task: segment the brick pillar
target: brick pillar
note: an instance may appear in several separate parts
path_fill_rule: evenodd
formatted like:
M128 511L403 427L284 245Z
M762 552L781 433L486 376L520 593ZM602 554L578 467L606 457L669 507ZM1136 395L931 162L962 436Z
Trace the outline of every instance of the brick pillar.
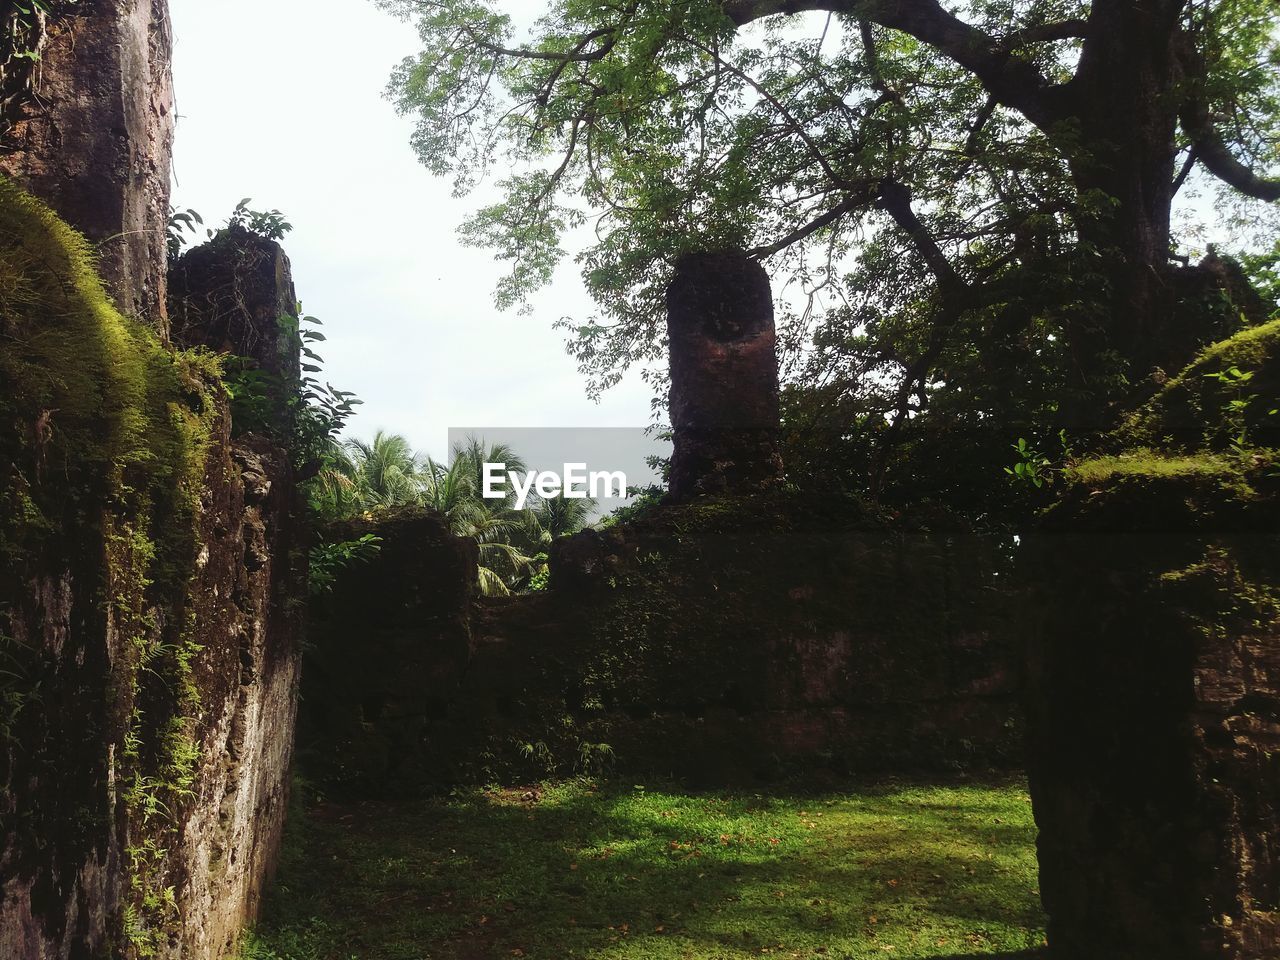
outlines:
M706 494L757 492L779 481L783 469L778 448L779 394L773 305L769 279L760 264L739 252L698 252L681 256L667 294L670 353L670 411L675 436L670 483L670 500L679 501Z

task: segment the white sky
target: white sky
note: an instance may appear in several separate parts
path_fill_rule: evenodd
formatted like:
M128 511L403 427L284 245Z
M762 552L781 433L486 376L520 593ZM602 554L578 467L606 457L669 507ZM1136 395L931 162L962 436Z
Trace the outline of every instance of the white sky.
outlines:
M606 394L599 405L587 399L583 381L552 323L565 314L583 320L593 311L572 261L563 265L553 285L536 299L532 316L498 312L491 300L495 281L504 271L485 251L460 247L454 229L484 198L452 199L449 181L435 179L419 164L408 143L411 122L398 117L382 94L393 66L419 49L415 30L377 10L369 0L171 0L178 116L174 205L199 211L209 226L221 225L239 199L252 197L254 209L280 208L296 229L285 239L303 309L323 321L325 378L365 401L348 432L367 437L380 427L404 434L420 449L440 459L447 454L447 429L464 426L522 427L645 426L650 422L649 388L635 374ZM540 13L539 0L508 0L505 8L520 20Z

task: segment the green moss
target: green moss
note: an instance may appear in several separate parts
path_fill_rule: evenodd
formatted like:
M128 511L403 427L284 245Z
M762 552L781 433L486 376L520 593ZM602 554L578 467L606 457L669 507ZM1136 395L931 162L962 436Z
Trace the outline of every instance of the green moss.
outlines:
M0 554L7 571L0 579L0 601L21 596L26 578L70 575L78 592L103 607L118 638L109 683L112 710L105 736L119 747L116 774L127 809L131 852L161 847L192 780L196 755L193 718L199 706L192 670L191 619L185 612L199 544L200 500L213 427L226 407L217 358L207 353L173 351L144 324L119 313L99 280L89 244L42 204L0 178L0 460ZM145 954L139 931L155 935L165 899L159 875L150 867L134 871L135 902L126 909L134 952ZM0 730L0 751L12 752L5 738L22 736L21 716ZM29 754L44 749L54 763L58 744L23 743ZM132 863L154 865L157 857L137 855ZM33 650L14 653L27 661Z
M1172 379L1110 438L1109 447L1120 452L1094 456L1065 469L1067 498L1047 511L1058 523L1068 514L1108 515L1123 524L1127 522L1118 512L1129 511L1129 522L1154 528L1178 518L1213 517L1239 526L1246 512L1260 510L1274 490L1280 446L1280 319L1246 329L1206 348L1182 373Z
M1275 357L1277 348L1280 344L1280 317L1266 323L1244 329L1231 337L1208 346L1186 372L1193 374L1198 370L1226 365L1257 366Z
M1157 395L1132 415L1117 433L1117 440L1126 446L1174 446L1185 450L1204 448L1226 450L1244 433L1257 441L1260 432L1272 439L1280 428L1280 417L1272 413L1280 401L1280 318L1239 332L1204 349L1188 367L1165 384ZM1246 376L1242 381L1223 375L1234 369Z
M1075 464L1067 470L1066 475L1069 480L1091 485L1133 478L1165 479L1172 478L1192 478L1221 479L1238 477L1240 470L1238 463L1231 458L1208 453L1182 456L1170 455L1145 448L1141 448L1118 455L1097 457Z

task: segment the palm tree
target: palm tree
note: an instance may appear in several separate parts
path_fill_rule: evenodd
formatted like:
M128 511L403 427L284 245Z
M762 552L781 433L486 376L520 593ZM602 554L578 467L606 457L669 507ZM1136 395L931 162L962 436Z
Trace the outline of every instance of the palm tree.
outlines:
M474 538L479 546L478 586L484 596L505 596L526 580L552 540L584 528L596 501L559 498L538 499L531 507L516 510L514 490L506 489L500 498L483 497L484 463L503 463L507 472L527 472L526 462L507 444L486 444L483 438L470 436L452 448L452 462L447 465L416 454L406 437L379 430L370 441L354 439L335 445L311 492L312 502L322 516L338 518L373 513L406 504L423 504L442 514L453 535Z
M345 444L331 439L321 459L323 464L313 481L306 486L309 503L316 516L324 520L338 520L350 518L362 512L357 481L358 470Z
M488 596L508 596L513 585L529 567L532 558L514 543L535 519L530 510L516 510L514 493L508 489L500 498L483 498L483 476L485 463L503 463L507 472L522 472L528 469L523 459L505 444L486 445L482 438L470 436L464 441L453 446L453 464L447 469L432 463L432 469L442 493L457 487L457 501L448 512L443 510L455 535L475 538L480 550L479 583L482 594Z
M345 442L347 457L352 469L351 480L355 487L354 500L363 513L391 507L421 502L422 476L420 460L407 439L400 435L378 430L371 441L353 439Z
M421 502L441 514L452 524L464 512L470 508L474 495L470 473L470 464L456 458L452 465L446 465L428 458L420 475L421 485Z
M570 499L563 496L548 498L540 498L534 510L543 543L549 543L553 540L579 532L589 525L591 514L597 503L593 498Z

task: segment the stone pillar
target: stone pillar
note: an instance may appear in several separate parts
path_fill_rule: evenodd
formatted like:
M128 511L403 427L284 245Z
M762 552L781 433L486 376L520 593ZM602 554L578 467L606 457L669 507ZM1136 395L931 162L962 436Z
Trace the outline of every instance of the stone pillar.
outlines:
M670 353L670 411L675 436L670 481L670 499L677 502L705 494L758 492L781 478L782 464L778 448L779 394L773 305L769 279L759 263L738 252L698 252L681 256L667 294Z
M51 26L35 81L35 99L6 139L7 154L0 157L0 173L13 178L88 237L98 250L100 273L121 311L143 317L165 334L166 247L174 119L170 29L167 0L81 0Z
M250 358L266 371L282 377L286 383L296 383L299 376L299 356L296 337L281 325L281 317L296 315L297 303L290 262L281 245L238 226L221 231L214 240L190 249L180 258L172 271L169 310L174 343L184 346L205 346L213 350Z
M1023 550L1040 587L1024 628L1029 642L1029 777L1039 835L1040 884L1054 958L1065 960L1263 960L1276 957L1280 938L1280 750L1280 543L1273 503L1228 504L1200 495L1193 480L1176 478L1082 489L1051 513L1049 528L1028 537ZM1217 535L1198 531L1206 516L1233 527Z

